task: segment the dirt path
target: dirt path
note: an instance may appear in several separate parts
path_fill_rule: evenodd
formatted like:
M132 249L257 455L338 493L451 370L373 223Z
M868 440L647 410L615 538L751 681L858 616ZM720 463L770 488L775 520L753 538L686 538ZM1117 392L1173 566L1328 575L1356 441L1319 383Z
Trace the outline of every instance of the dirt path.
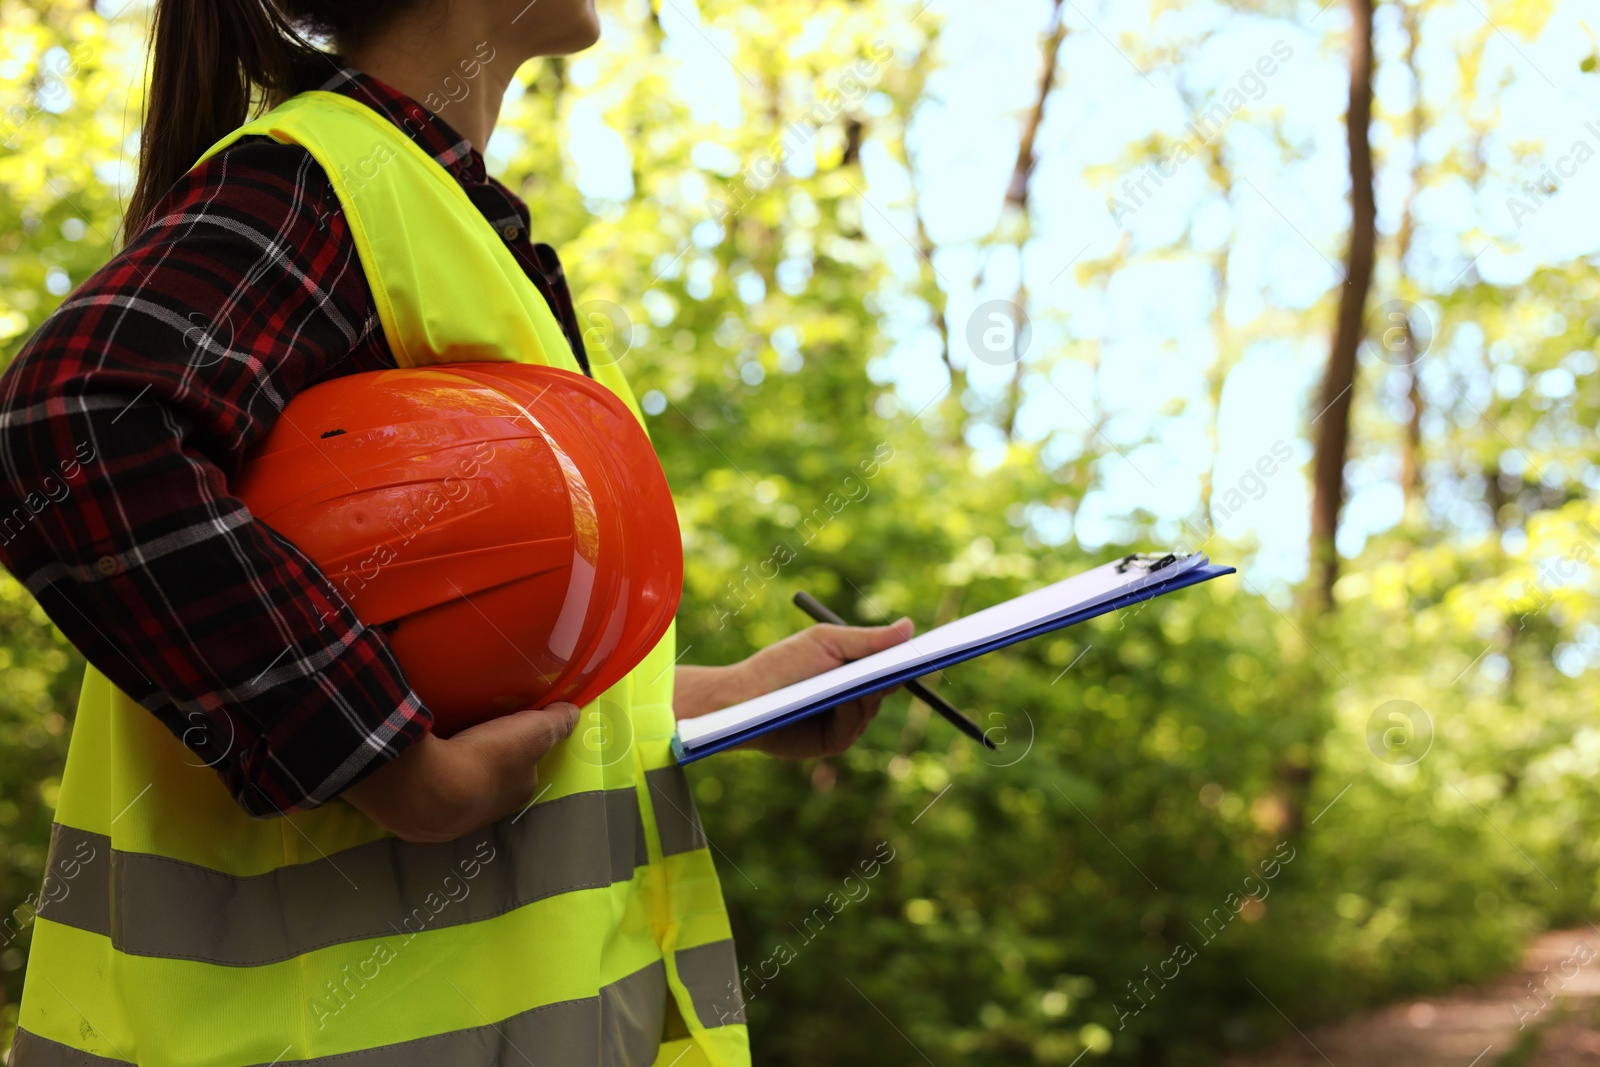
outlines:
M1600 1063L1600 930L1592 927L1543 934L1530 945L1521 971L1444 996L1407 1001L1339 1023L1313 1029L1266 1051L1228 1059L1226 1067L1421 1067L1571 1067Z

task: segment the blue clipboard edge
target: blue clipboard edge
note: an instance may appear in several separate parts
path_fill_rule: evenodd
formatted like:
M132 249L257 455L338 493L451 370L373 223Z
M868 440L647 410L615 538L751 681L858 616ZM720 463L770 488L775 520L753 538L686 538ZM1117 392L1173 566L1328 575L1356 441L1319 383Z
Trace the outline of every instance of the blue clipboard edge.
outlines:
M1051 632L1236 571L1234 567L1208 563L1178 575L1168 582L1147 585L1108 601L1043 623L1018 633L963 650L959 650L836 694L821 703L798 709L688 751L677 734L672 737L671 750L679 765L684 765L728 749L786 725L828 710L866 694L890 687L912 678L925 676L1000 648Z

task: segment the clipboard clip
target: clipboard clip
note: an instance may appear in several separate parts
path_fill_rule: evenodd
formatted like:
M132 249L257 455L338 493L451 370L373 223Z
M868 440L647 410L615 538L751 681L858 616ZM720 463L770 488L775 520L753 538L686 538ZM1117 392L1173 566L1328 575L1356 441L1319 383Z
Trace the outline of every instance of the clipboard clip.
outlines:
M1186 557L1171 553L1160 555L1145 553L1134 553L1125 557L1117 563L1116 568L1117 573L1126 573L1132 567L1137 567L1148 574L1158 571Z

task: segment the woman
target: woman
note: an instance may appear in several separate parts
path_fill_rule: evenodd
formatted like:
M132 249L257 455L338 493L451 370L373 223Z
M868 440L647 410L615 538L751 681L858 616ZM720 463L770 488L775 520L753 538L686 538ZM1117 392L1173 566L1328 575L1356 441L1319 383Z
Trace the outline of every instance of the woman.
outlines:
M522 711L440 739L379 631L364 627L317 567L228 493L243 456L296 392L335 375L473 357L541 362L591 374L634 403L616 368L590 368L555 251L533 241L528 206L484 172L482 157L506 86L525 59L587 48L599 33L592 0L417 0L382 4L294 0L158 0L139 179L126 216L127 246L64 302L0 379L0 557L90 661L62 785L12 1062L184 1064L737 1064L749 1062L737 968L715 871L682 773L666 753L674 721L757 695L907 639L909 620L879 628L814 627L729 668L675 666L672 632L607 698L630 736L617 758L593 759L566 739L579 711L567 703ZM763 750L792 759L840 753L875 716L881 694L762 739ZM333 41L336 55L309 47L301 31ZM247 124L252 98L278 105ZM450 98L448 122L421 105Z

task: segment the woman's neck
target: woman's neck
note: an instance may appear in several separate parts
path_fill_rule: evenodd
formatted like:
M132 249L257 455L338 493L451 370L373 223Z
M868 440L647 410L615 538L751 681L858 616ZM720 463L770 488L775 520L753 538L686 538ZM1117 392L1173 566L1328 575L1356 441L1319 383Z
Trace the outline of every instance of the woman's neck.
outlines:
M371 39L341 51L346 62L427 106L429 98L450 100L449 124L482 153L494 129L505 92L520 65L529 57L513 54L503 26L474 4L446 5L447 16L432 4L400 16Z

